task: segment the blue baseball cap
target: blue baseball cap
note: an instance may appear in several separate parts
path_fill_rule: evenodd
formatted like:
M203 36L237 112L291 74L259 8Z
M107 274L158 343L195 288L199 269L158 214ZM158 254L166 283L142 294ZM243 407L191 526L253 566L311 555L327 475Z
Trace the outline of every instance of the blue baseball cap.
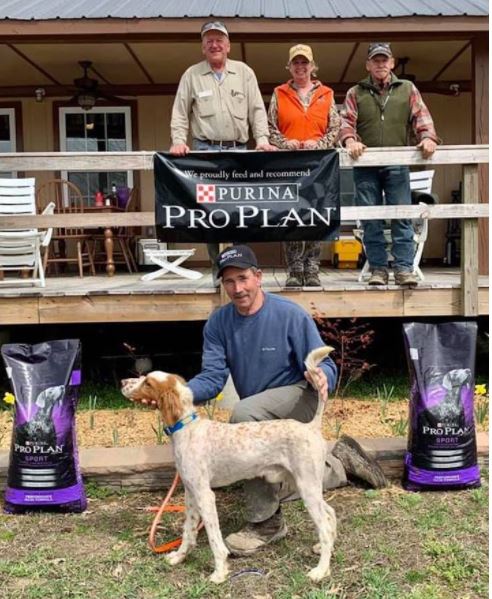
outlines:
M230 246L224 250L217 256L216 263L218 271L217 277L221 277L224 270L228 267L234 267L242 269L254 268L258 268L258 264L256 256L249 246L243 245Z

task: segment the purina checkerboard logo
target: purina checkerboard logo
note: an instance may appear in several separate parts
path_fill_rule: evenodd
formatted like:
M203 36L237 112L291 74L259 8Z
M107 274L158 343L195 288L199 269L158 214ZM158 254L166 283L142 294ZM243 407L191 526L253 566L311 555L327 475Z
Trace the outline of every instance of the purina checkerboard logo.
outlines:
M216 199L215 192L216 186L212 184L196 184L196 197L197 203L215 203Z

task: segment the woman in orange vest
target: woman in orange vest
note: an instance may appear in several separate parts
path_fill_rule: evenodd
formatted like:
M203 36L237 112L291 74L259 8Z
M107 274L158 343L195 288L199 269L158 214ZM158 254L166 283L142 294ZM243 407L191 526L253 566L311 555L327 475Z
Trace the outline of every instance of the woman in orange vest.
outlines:
M269 106L270 143L281 149L300 150L327 149L335 146L340 128L340 119L334 101L334 94L332 89L324 85L315 77L318 67L314 61L311 46L299 44L290 48L287 69L293 77L288 82L275 88ZM283 243L288 269L287 287L320 286L319 271L321 243L316 241L294 241Z

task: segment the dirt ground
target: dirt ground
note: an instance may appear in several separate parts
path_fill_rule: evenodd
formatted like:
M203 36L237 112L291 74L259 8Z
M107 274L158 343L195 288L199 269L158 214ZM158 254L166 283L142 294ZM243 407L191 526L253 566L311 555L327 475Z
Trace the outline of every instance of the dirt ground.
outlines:
M158 443L167 443L167 436L159 433L159 415L157 411L143 408L138 405L129 409L81 411L76 415L76 425L78 445L85 448L94 447L131 446L154 445ZM329 405L325 412L323 423L323 434L328 439L335 439L341 434L364 438L402 436L407 434L405 424L408 418L408 401L398 401L387 403L384 411L379 401L344 398L330 400ZM8 449L10 445L12 426L12 412L3 410L0 414L0 449ZM213 418L227 423L230 414L228 410L216 409ZM482 425L477 425L477 431L488 430L487 422ZM207 418L208 414L204 408L199 408L200 416Z
M80 447L100 447L153 445L159 442L167 442L166 436L159 435L159 414L153 410L136 407L132 409L81 411L76 416L77 439ZM405 401L388 403L384 416L379 402L354 399L332 399L324 415L323 430L326 439L334 439L342 433L357 437L388 437L395 436L394 424L408 419L408 407ZM0 415L0 448L7 449L10 445L12 425L12 412L2 411ZM228 410L216 409L213 418L222 421L228 421L230 412ZM205 408L200 408L199 412L204 417L208 417Z

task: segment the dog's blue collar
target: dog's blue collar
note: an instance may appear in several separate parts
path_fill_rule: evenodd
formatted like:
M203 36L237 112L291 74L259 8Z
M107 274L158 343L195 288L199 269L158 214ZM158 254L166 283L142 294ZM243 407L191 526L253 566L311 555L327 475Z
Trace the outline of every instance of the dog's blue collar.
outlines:
M181 429L185 427L185 426L193 421L198 418L198 414L194 411L193 413L176 422L173 426L168 427L164 427L164 432L169 436Z

